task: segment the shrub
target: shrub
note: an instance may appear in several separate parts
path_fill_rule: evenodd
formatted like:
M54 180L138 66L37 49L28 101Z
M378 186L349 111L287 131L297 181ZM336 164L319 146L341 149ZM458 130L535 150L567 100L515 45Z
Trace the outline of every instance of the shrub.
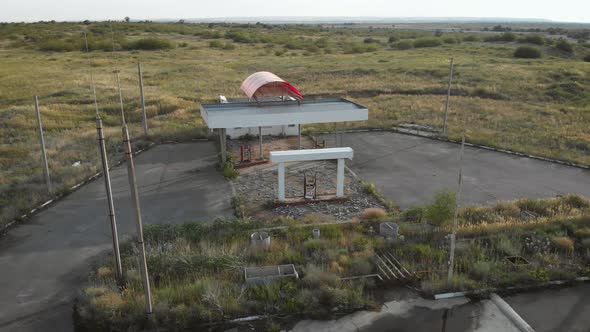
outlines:
M418 206L414 206L409 208L403 212L403 217L404 221L421 222L425 213L425 209L422 207Z
M455 193L447 190L440 192L436 194L432 203L426 207L425 213L425 217L432 224L441 226L451 221L453 216L456 202L456 197Z
M400 39L396 36L390 36L388 40L389 43L393 43L398 41Z
M514 243L511 239L505 236L501 236L497 239L496 246L496 250L500 252L502 254L508 256L515 256L519 255L521 250L520 250L519 246Z
M412 41L406 40L402 40L396 44L396 48L400 50L407 50L413 48L414 45Z
M534 270L531 270L529 273L530 277L535 281L536 281L540 283L546 283L550 281L550 276L548 271L544 269L538 269Z
M221 41L217 40L213 40L209 42L209 47L212 48L221 48L223 43Z
M39 49L42 51L53 52L70 52L79 49L79 46L74 43L63 40L60 40L56 39L54 40L48 40L43 42L39 45Z
M355 257L351 259L351 260L349 265L347 269L348 275L353 276L365 275L373 273L373 265L368 258L364 257Z
M239 175L239 171L235 169L231 163L226 163L223 168L223 174L225 178L230 179L234 179L238 177Z
M499 35L495 35L489 36L484 39L484 41L489 42L497 42L501 41L506 42L511 42L515 40L517 36L510 32L505 32Z
M424 38L419 38L414 41L413 46L417 48L430 47L436 47L441 45L442 44L440 39L436 38L426 37L422 37Z
M480 261L473 264L470 273L476 280L483 280L487 279L488 276L492 269L492 265L494 264L488 261Z
M574 49L573 45L565 40L566 39L559 39L555 44L555 48L561 51L568 53L573 53Z
M541 51L538 49L534 47L526 46L521 46L516 49L514 53L514 57L519 58L526 58L530 59L535 58L541 58L542 56Z
M463 37L463 39L462 40L466 42L475 42L479 41L479 37L478 37L475 35L470 35Z
M560 237L556 237L552 238L552 242L555 247L559 250L561 250L567 253L572 253L574 250L574 240L566 236L562 236Z
M526 43L538 45L544 45L545 43L545 38L541 35L526 35L518 40L519 43Z
M386 218L387 217L387 213L384 209L380 208L368 208L363 211L363 212L361 216L362 219L369 220L382 220Z
M174 46L167 40L158 38L151 37L149 38L143 38L129 44L128 49L131 50L163 50L170 49Z
M445 44L453 44L457 43L457 39L453 37L446 37L442 39Z
M590 55L587 55L582 59L586 62L590 62Z

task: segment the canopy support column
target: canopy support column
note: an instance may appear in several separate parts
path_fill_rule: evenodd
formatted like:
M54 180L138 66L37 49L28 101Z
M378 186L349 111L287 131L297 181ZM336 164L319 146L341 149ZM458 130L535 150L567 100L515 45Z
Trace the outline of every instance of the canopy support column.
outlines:
M227 160L226 143L226 131L224 128L220 128L219 130L218 128L219 135L219 139L221 154L221 158L222 164L225 164Z
M345 163L344 159L338 159L337 164L337 191L336 196L339 197L344 197L344 169Z
M259 159L264 159L263 146L262 129L262 127L260 126L258 127L259 131Z
M285 201L285 163L283 162L279 162L278 165L278 197L279 201Z
M302 125L300 124L298 124L298 149L300 150L302 149L301 138L301 129Z

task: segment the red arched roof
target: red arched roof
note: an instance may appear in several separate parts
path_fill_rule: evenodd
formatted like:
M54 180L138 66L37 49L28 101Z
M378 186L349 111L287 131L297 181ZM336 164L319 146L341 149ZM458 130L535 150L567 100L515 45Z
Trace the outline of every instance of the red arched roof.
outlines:
M299 100L303 99L302 94L292 85L271 72L261 71L263 72L257 72L251 75L242 82L241 89L249 98L257 99L257 97L266 96L282 96L289 95Z

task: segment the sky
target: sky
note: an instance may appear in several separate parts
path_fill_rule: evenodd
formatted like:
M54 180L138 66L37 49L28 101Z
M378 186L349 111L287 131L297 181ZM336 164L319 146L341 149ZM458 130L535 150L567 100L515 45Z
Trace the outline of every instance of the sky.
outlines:
M590 23L590 0L406 0L229 0L46 0L0 0L0 22L9 22L49 20L64 21L100 20L121 20L128 15L132 20L231 17L307 16L322 17L489 17L549 19L556 21Z

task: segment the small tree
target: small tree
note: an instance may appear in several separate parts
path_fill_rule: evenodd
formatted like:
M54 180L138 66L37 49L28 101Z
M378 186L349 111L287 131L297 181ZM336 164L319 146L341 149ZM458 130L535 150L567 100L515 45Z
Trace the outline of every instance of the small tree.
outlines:
M426 207L424 215L427 220L431 223L435 225L441 226L451 221L453 217L456 201L456 195L453 191L445 190L436 194L431 204Z

